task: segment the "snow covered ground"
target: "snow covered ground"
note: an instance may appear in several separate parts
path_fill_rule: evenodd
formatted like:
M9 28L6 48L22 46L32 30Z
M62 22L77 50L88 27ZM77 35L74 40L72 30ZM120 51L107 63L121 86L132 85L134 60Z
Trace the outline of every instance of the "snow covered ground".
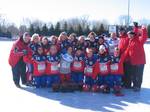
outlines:
M15 87L12 81L12 75L10 66L8 64L8 58L10 49L12 45L12 42L8 41L0 41L0 52L1 50L0 57L0 108L0 112L54 112L150 112L150 57L150 42L149 40L149 44L145 44L145 47L147 59L147 63L145 67L144 75L144 79L141 92L140 93L136 93L131 90L124 90L125 96L123 97L117 97L112 94L106 95L98 93L85 93L81 92L69 93L53 93L48 89L37 89L29 88L19 89Z

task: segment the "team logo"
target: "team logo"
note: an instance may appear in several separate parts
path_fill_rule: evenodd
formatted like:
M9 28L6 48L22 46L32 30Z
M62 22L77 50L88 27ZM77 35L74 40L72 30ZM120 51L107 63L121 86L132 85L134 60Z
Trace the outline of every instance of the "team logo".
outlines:
M79 60L82 60L82 57L79 57Z
M107 61L109 59L105 58L104 57L104 61Z
M116 61L119 62L119 58L116 58Z
M91 65L94 63L91 61L88 63Z

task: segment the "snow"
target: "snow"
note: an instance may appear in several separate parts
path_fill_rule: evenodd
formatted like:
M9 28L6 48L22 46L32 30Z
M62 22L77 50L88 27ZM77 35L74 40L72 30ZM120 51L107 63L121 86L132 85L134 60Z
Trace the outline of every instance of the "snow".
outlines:
M150 44L145 44L145 47L147 59L147 63L145 67L143 83L141 92L137 93L136 93L131 90L125 90L123 91L125 95L124 97L117 97L112 94L107 95L99 93L86 93L82 92L68 93L56 93L50 92L50 89L37 89L24 87L23 89L19 89L14 86L12 79L12 75L10 66L8 64L8 59L10 48L11 50L12 42L10 41L0 41L0 52L1 50L0 59L1 64L0 67L0 99L1 108L0 106L0 112L54 112L150 112L150 74L149 76L150 70L150 57L149 59L150 54L149 47L150 49Z

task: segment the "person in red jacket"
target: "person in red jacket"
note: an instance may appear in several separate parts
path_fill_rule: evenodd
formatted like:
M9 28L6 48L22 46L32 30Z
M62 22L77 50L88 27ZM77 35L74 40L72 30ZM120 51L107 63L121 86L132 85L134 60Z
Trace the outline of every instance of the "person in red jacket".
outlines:
M121 95L121 90L122 82L122 78L124 74L123 65L124 59L124 55L120 55L120 51L116 46L114 53L115 54L111 56L110 71L110 76L111 74L110 81L110 82L114 91L115 94L117 95Z
M60 55L59 57L57 50L58 52L57 47L56 45L51 45L50 48L50 54L46 56L46 66L47 64L46 68L46 72L47 78L46 77L47 82L46 80L47 86L47 87L51 87L55 84L59 84L60 82L60 78L59 67L58 66L60 62Z
M97 79L97 84L103 93L109 93L110 91L110 85L109 81L110 73L110 56L107 51L105 46L103 45L101 45L99 49L98 59L97 60L96 65L95 72Z
M84 55L82 51L82 48L76 48L76 49L73 62L72 61L71 72L72 70L71 74L71 78L74 83L76 83L76 85L82 85L83 83L84 69Z
M129 40L128 36L126 32L126 29L122 27L121 27L119 31L119 38L120 38L118 46L120 54L121 55L125 52L129 44ZM129 57L126 57L125 61L124 62L124 73L125 71L123 78L122 82L123 80L123 86L128 89L132 88L131 87L131 68L130 70L131 66L129 62Z
M85 63L84 74L84 80L83 91L88 91L93 90L91 91L95 92L95 80L96 82L94 73L95 65L97 58L93 53L93 49L91 48L87 48L86 51Z
M148 35L147 36L147 31L146 27L142 26L140 29L137 25L135 26L133 31L128 32L128 36L130 40L129 41L129 45L125 53L129 58L130 63L132 67L131 66L132 71L132 75L133 79L132 78L133 84L134 91L140 91L142 82L143 74L144 66L146 63L145 54L144 47L144 43L146 42Z
M46 78L45 74L46 68L46 57L44 56L44 52L42 46L39 45L37 48L36 52L34 53L36 54L33 54L31 62L33 65L33 81L36 88L45 87L46 87Z
M28 45L30 41L30 37L29 33L25 32L27 33L22 34L24 35L22 36L17 40L16 40L11 49L8 61L9 61L9 63L12 69L13 79L14 82L17 87L20 87L19 81L20 83L20 77L22 81L22 84L26 84L26 76L25 74L26 70L26 66L24 62L23 61L23 56L27 55L28 47Z
M37 50L37 48L40 44L40 39L39 34L34 33L31 38L31 41L28 47L29 47L28 54L23 57L23 59L26 64L26 69L27 67L26 74L27 82L27 86L32 86L32 82L33 76L32 78L33 70L33 65L30 63L33 55Z

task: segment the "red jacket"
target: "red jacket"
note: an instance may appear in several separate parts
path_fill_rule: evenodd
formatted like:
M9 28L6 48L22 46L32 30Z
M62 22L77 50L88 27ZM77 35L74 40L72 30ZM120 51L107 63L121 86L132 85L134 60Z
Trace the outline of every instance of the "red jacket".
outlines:
M46 68L46 59L44 55L42 55L36 54L32 56L33 72L33 75L36 76L41 76L45 74Z
M124 74L123 63L125 58L124 55L121 55L120 59L119 57L115 57L113 55L112 58L111 61L112 59L110 66L110 71L111 75L123 75ZM118 60L116 59L119 58Z
M59 73L59 67L60 59L59 55L55 54L57 55L47 55L46 58L46 75L58 75Z
M26 49L24 50L28 50L28 44L25 44L23 41L22 37L21 37L17 40L16 40L11 49L8 61L10 65L10 66L14 67L19 61L23 56L24 55L22 51L22 50Z
M144 64L146 63L145 54L144 48L144 44L146 41L148 36L147 34L147 30L146 28L142 28L141 31L141 36L137 35L132 39L129 40L129 45L126 51L125 50L125 55L129 57L129 60L132 65L137 65Z

